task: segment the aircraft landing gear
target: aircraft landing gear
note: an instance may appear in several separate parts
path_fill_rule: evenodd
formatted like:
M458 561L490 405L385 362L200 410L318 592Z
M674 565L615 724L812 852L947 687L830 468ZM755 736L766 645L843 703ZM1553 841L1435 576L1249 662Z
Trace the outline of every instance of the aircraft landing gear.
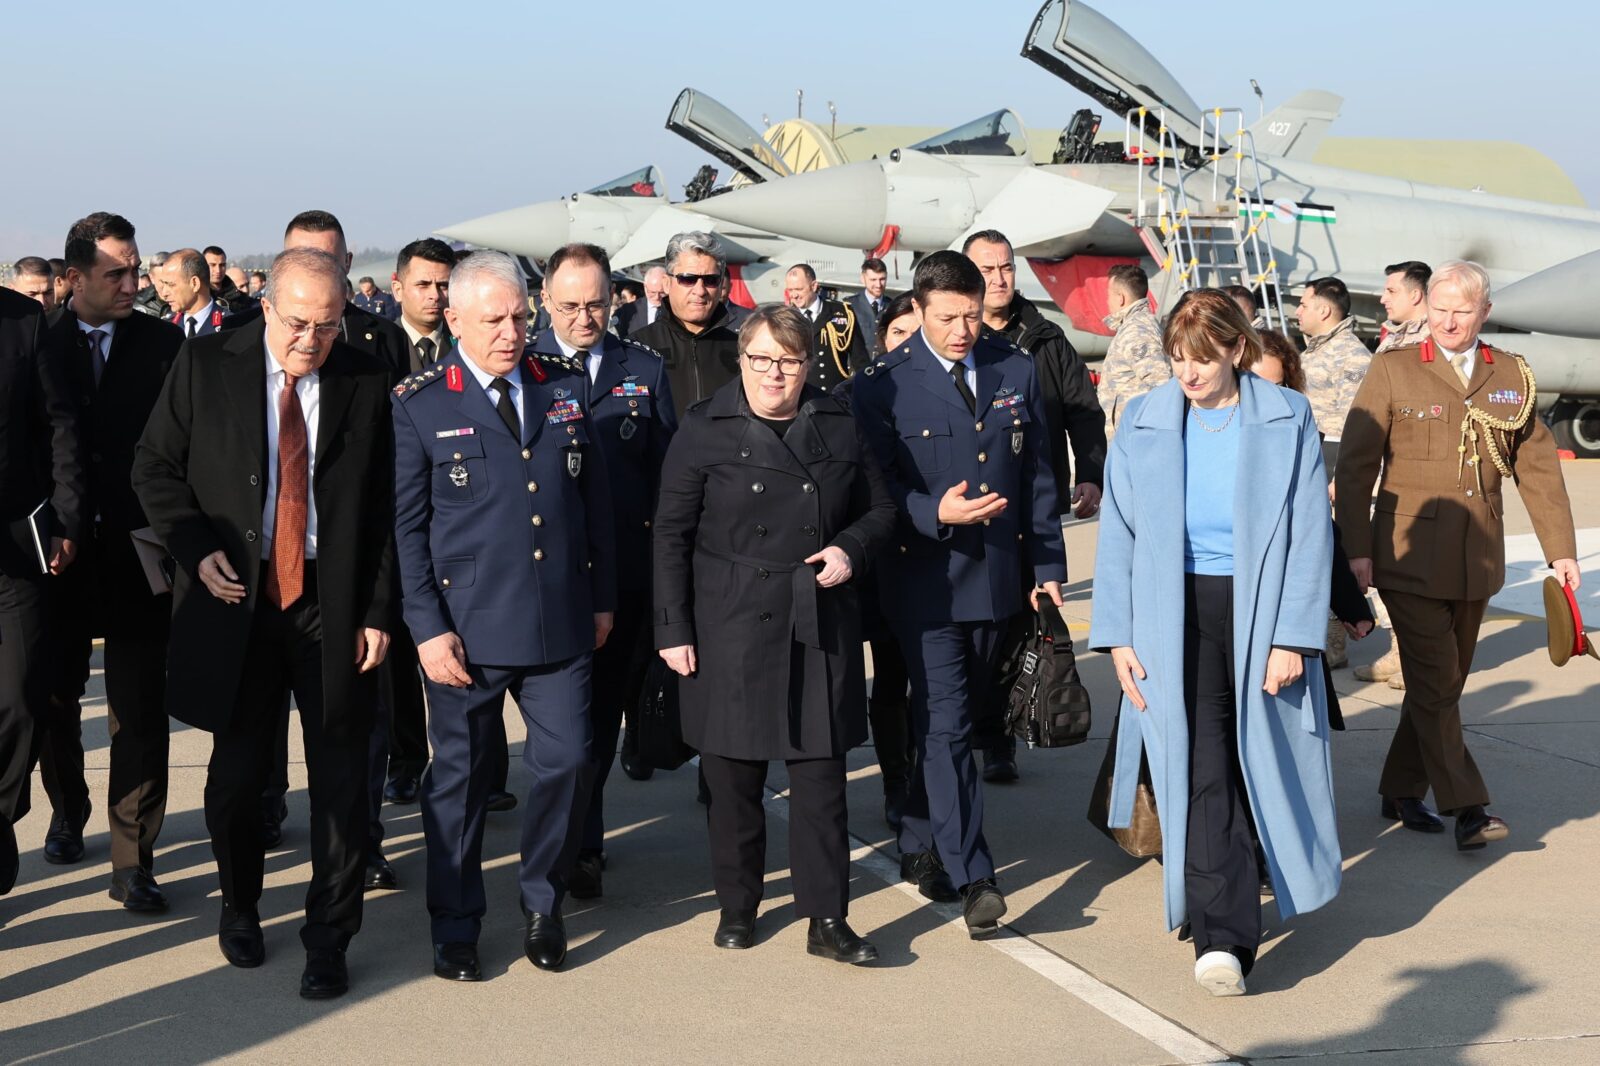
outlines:
M1580 459L1600 459L1600 399L1593 398L1563 399L1555 403L1550 416L1550 422L1558 447L1570 450Z

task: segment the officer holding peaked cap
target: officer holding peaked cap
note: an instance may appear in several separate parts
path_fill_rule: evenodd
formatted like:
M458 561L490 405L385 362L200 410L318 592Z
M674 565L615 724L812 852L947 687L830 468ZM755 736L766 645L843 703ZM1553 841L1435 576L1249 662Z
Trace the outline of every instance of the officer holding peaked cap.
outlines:
M1581 613L1572 588L1555 577L1547 577L1542 584L1548 630L1549 653L1554 666L1564 666L1573 656L1586 655L1600 660L1600 649L1596 648L1595 640L1585 633Z

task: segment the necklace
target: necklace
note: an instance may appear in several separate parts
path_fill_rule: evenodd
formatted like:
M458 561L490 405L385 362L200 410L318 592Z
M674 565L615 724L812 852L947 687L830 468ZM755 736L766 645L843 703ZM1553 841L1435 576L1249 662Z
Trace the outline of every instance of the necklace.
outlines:
M1214 426L1206 422L1204 418L1200 416L1196 407L1192 403L1189 409L1192 417L1203 430L1213 433L1220 433L1227 429L1236 415L1240 405L1236 400L1230 407L1228 416L1220 425Z

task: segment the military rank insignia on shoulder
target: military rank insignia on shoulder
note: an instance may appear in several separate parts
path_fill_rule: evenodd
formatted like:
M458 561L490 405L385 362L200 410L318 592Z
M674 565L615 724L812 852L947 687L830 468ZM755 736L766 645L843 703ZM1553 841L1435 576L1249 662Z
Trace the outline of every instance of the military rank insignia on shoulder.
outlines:
M641 351L657 358L661 358L660 354L654 349L644 344L628 338L619 338L623 345Z
M394 387L393 392L396 396L406 396L417 391L426 385L442 377L441 368L436 364L425 370L409 376L401 381ZM459 368L452 367L451 369L459 372Z

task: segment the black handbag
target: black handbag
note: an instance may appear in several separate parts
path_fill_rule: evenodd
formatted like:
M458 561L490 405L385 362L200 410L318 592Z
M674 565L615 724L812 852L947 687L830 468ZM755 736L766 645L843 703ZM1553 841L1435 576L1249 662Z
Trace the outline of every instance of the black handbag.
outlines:
M1073 645L1068 627L1057 606L1043 599L1025 628L1016 631L1021 638L1002 660L1011 680L1008 699L1007 732L1033 747L1056 748L1080 744L1088 738L1091 724L1090 695L1078 676Z
M662 770L675 770L697 754L683 740L679 703L678 676L658 655L648 666L635 715L632 720L639 760L646 765Z

